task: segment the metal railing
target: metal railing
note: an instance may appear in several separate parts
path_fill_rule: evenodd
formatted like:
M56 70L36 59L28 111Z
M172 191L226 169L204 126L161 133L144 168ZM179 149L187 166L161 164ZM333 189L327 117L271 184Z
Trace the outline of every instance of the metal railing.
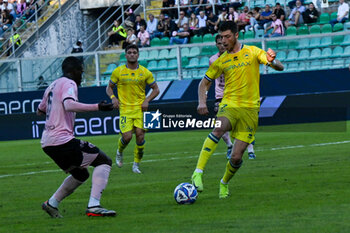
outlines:
M45 75L45 81L49 83L53 81L61 75L61 63L64 58L71 55L56 56L37 58L32 58L10 59L6 61L0 61L0 65L7 63L10 68L9 72L0 76L0 92L4 92L27 91L36 89L36 78L40 75L35 75L43 72L34 73L31 77L27 77L23 71L27 67L40 66L40 64L51 59L57 62L52 67L56 74L51 76ZM197 68L189 68L182 63L182 48L199 47L201 51L204 47L210 47L214 50L212 54L216 53L215 42L208 43L192 44L154 47L144 48L140 49L140 53L166 49L169 50L176 49L176 56L172 59L177 59L177 67L171 69L167 68L162 70L152 70L157 81L165 80L196 78L202 78L201 74L205 71L207 67ZM106 73L107 65L100 62L102 60L106 60L105 57L109 56L113 56L109 63L115 63L117 66L126 62L120 60L120 55L125 51L121 50L116 50L112 51L106 51L90 52L79 54L74 54L74 56L82 56L91 63L85 63L85 80L81 86L97 86L106 85L109 79L110 73ZM279 45L281 41L298 43L300 39L306 38L310 39L318 37L333 37L350 35L350 31L344 31L335 33L317 34L302 36L289 36L277 38L269 38L245 40L240 41L244 44L255 44L266 50L268 43L276 41ZM328 65L324 67L320 66L320 69L344 68L349 66L350 60L350 55L336 57L325 57L313 60L309 59L298 61L289 60L282 61L286 68L285 72L296 72L299 68L293 70L288 68L292 63L306 63L305 70L312 70L316 68L311 66L313 61L319 61L325 63L337 61L337 66ZM274 73L269 68L261 69L261 73ZM278 52L283 50L276 48L278 58ZM306 48L295 48L297 50L308 49ZM175 75L170 79L168 74ZM146 58L147 62L153 61ZM201 53L197 57L203 56ZM286 47L284 51L289 50ZM166 71L166 76L163 75Z
M20 23L23 25L18 26L14 31L14 28L19 21L14 22L10 29L5 32L4 35L8 35L6 40L3 43L6 47L0 55L0 57L5 57L8 55L9 58L18 57L22 55L22 53L17 53L17 52L31 36L35 35L37 39L43 32L39 33L39 28L45 23L45 19L48 20L52 15L61 10L61 5L69 1L61 0L56 0L54 1L44 1L44 4L37 8L37 5L35 5L35 10L34 14L27 19ZM24 41L22 38L22 43L15 49L15 43L11 43L12 39L15 34L19 34L20 36L29 35ZM23 27L25 29L23 32Z

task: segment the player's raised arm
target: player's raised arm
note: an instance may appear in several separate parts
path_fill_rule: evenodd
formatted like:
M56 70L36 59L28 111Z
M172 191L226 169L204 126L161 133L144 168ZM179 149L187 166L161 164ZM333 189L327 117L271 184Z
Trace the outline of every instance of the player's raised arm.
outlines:
M201 115L206 115L209 113L206 102L207 100L207 94L206 94L210 87L211 83L210 81L209 81L205 78L203 78L200 83L198 89L198 95L199 103L197 109L198 113Z
M273 50L269 48L267 52L266 51L266 56L269 63L268 65L274 69L278 71L282 71L284 70L284 66L283 65L279 60L275 59L276 57L276 52Z

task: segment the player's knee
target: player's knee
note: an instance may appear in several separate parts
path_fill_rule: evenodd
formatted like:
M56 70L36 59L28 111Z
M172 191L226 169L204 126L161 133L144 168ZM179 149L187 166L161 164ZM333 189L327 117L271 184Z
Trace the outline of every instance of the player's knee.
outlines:
M89 173L87 169L86 168L82 169L78 168L73 169L71 172L70 172L72 176L76 179L81 182L85 182L89 177Z
M132 137L132 134L125 134L121 137L123 137L123 141L127 144L131 141Z
M103 151L100 150L98 155L95 159L91 164L91 166L95 166L94 167L105 164L111 166L112 166L112 161L110 157L106 155Z
M221 138L224 134L226 131L225 131L221 128L215 128L212 133L214 133L212 134L218 138Z

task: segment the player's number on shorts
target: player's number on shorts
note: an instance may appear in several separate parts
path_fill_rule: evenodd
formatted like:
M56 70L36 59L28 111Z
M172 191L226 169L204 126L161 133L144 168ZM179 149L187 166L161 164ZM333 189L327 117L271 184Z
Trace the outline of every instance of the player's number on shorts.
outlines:
M121 120L121 124L126 124L126 116L122 116Z

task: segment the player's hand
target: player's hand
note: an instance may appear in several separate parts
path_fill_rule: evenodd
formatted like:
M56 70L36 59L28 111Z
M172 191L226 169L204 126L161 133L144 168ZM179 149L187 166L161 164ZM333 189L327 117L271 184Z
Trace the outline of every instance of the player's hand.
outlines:
M267 57L268 62L270 62L270 63L275 59L276 55L275 51L273 51L273 50L269 48L266 55Z
M113 109L113 104L111 103L107 103L107 101L101 101L98 105L99 112L100 111L112 111Z
M141 106L142 110L143 111L147 111L148 109L149 103L146 99L142 104Z
M206 104L199 104L197 108L197 112L201 115L208 115L209 113L208 109Z
M119 104L120 106L119 101L117 98L112 98L112 102L114 110L115 109L119 109Z

